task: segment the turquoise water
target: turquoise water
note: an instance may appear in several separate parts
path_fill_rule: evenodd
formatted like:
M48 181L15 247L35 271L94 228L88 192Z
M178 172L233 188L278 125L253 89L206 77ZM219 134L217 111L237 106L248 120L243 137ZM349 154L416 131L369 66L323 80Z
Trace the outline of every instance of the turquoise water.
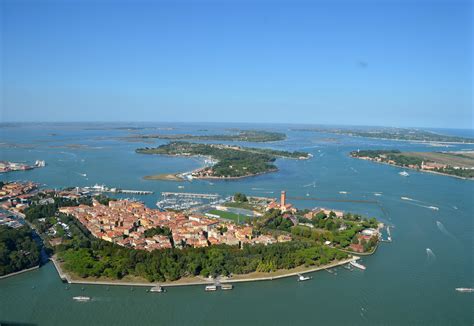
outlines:
M325 271L314 273L311 281L299 283L293 278L272 281L237 284L233 291L206 293L201 286L172 288L165 294L147 294L144 288L93 286L72 285L67 291L50 263L38 270L0 281L0 321L27 322L42 325L82 325L86 324L115 325L145 324L162 325L254 324L261 325L409 325L473 325L473 294L455 292L455 287L473 287L473 250L474 182L412 171L407 179L398 175L400 169L349 158L346 153L357 148L394 148L425 151L441 150L427 145L301 132L288 131L289 126L263 126L287 132L289 136L285 141L267 144L247 144L243 145L310 151L315 157L309 161L277 160L279 172L235 181L197 181L182 183L186 189L177 189L180 183L142 180L143 175L190 170L200 166L200 160L141 155L134 153L136 147L157 145L165 141L149 143L125 142L117 138L126 135L128 131L112 129L92 131L98 125L19 125L0 128L1 139L0 160L24 161L47 160L46 168L1 175L2 180L31 180L53 187L102 184L124 188L156 191L152 196L137 196L152 208L163 191L215 192L228 195L238 191L261 196L276 196L284 188L290 197L314 197L326 199L351 199L374 200L377 204L290 200L299 207L327 206L375 216L393 226L392 235L394 242L381 244L376 254L362 259L368 270L351 272L339 267L335 276ZM146 130L142 132L194 133L204 129L217 133L224 132L228 125L169 124L160 127L175 127L175 130ZM71 300L74 295L85 295L93 297L92 302L78 303ZM467 144L442 149L473 149ZM88 145L81 148L66 147L72 144ZM440 207L437 212L428 206ZM402 195L413 200L401 200Z

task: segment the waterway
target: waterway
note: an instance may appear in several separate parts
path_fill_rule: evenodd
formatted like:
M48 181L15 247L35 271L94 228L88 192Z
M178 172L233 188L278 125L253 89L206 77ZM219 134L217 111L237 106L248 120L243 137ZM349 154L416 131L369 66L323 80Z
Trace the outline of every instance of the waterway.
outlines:
M294 126L198 124L135 124L149 129L133 131L147 133L223 133L228 128L263 128L284 131L289 135L285 141L268 143L239 143L245 145L309 151L314 156L310 161L276 160L280 171L251 178L228 181L211 181L175 182L143 180L142 175L189 171L203 164L199 159L142 155L133 152L136 147L156 146L167 141L129 142L119 138L131 133L120 128L123 124L84 124L2 125L0 129L0 160L33 162L37 159L46 160L46 168L0 175L0 180L32 180L53 188L102 184L112 187L155 191L153 195L134 196L153 208L162 191L180 191L229 195L240 191L251 195L277 197L282 188L291 197L377 201L372 203L298 201L289 199L295 206L308 208L319 206L347 210L377 217L391 226L392 243L382 243L375 255L361 259L367 271L338 269L336 276L325 271L314 273L311 281L298 282L293 278L270 281L237 284L232 291L205 292L202 286L171 288L166 294L148 293L142 288L70 285L67 290L50 263L37 270L0 281L0 322L30 323L40 325L207 325L211 324L306 325L472 325L474 321L472 293L457 293L455 287L473 287L474 182L414 171L407 177L398 176L399 168L348 158L348 151L359 149L387 148L415 151L474 149L473 145L457 145L447 148L432 147L425 144L379 140L290 130ZM72 300L75 295L85 295L93 298L91 302L79 303ZM414 200L401 200L403 196ZM461 131L465 135L473 131Z

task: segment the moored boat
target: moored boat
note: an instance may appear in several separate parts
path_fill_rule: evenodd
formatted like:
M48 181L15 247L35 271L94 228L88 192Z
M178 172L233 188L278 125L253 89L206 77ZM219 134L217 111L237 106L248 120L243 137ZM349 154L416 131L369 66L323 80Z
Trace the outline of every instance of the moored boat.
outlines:
M150 292L163 293L167 291L162 287L158 285L156 286L151 288L150 291Z
M215 291L217 290L217 286L215 285L208 285L205 287L205 291Z
M311 279L311 277L309 276L305 276L301 274L298 274L298 279L299 283L301 281L306 281Z
M362 270L364 270L367 268L364 265L360 264L355 261L350 261L350 264L353 266L358 268Z
M231 290L233 289L233 285L231 284L221 284L221 289L224 290Z

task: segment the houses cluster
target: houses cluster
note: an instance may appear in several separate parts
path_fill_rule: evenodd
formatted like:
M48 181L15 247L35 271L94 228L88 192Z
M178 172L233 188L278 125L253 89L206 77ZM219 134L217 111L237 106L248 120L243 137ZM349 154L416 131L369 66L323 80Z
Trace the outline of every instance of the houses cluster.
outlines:
M18 203L18 204L32 196L29 193L36 189L37 185L32 182L10 182L3 184L0 190L0 201L6 201L4 204L8 206L7 208L14 206Z
M63 207L58 210L62 213L72 215L86 227L95 237L127 247L138 249L151 250L175 247L180 248L185 246L198 247L205 247L218 244L239 245L246 243L258 243L269 244L279 241L271 236L263 235L253 238L253 227L244 225L239 225L201 215L186 215L180 212L161 211L148 208L140 202L125 200L110 201L108 205L103 205L94 200L92 206L82 205L74 207ZM170 229L171 235L158 234L150 237L145 237L145 231L155 228Z
M13 218L12 217L11 215L1 212L0 213L0 225L4 225L13 228L18 228L22 226L22 225L17 219Z
M365 229L360 232L356 235L357 241L357 243L353 243L349 246L352 251L361 253L365 251L363 243L365 242L368 243L372 237L377 237L379 239L380 235L379 231L375 229L369 228L370 229Z
M331 209L323 208L317 207L319 208L315 208L309 212L304 215L304 217L311 220L319 214L323 214L327 216L331 216L332 215L337 218L343 218L344 214L344 212L343 211Z

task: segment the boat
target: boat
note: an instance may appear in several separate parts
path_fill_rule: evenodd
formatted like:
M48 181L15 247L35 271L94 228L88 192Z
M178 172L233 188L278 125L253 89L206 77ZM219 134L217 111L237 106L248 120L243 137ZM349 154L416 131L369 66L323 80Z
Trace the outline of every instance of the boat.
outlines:
M301 281L306 281L311 279L313 277L307 276L305 276L301 274L298 274L298 279L299 283Z
M439 209L439 208L434 206L430 206L427 208L438 211Z
M158 285L154 287L153 287L149 290L150 292L161 293L163 293L167 291L162 287Z
M347 191L339 191L340 194L347 194Z
M355 261L350 261L350 264L353 266L358 268L362 270L364 270L367 268L364 265L360 264Z
M456 288L455 290L459 292L468 293L474 292L474 288Z
M221 289L224 290L231 290L233 289L233 285L231 284L221 284Z
M86 296L77 296L73 297L73 300L80 302L86 302L91 300L91 298Z
M215 285L208 285L205 287L205 291L215 291L217 290L217 286Z
M410 176L409 175L409 173L405 171L401 171L403 172L399 172L399 175L406 177Z
M408 197L399 197L403 200L413 201L412 200L412 199Z

